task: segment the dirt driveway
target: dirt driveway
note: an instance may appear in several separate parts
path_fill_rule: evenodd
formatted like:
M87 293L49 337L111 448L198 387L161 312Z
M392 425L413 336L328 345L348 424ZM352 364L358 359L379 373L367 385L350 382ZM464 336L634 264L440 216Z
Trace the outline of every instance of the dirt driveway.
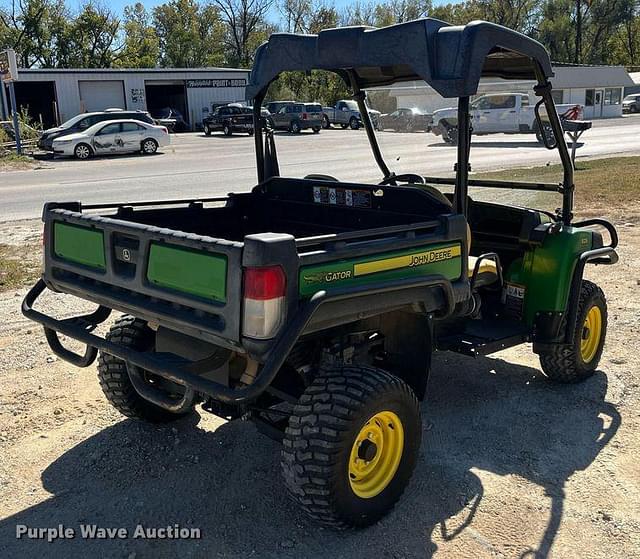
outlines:
M153 427L122 418L108 406L99 389L94 367L82 371L52 356L39 329L22 318L18 308L25 289L0 293L0 557L85 557L160 558L165 557L416 558L421 557L482 558L627 558L640 557L640 362L638 343L640 332L640 219L627 213L616 221L621 234L620 265L587 270L590 278L602 285L609 299L609 336L600 371L584 384L560 387L546 382L528 345L476 360L445 353L437 355L422 416L424 428L421 456L408 492L394 512L377 525L365 531L337 533L317 527L285 498L280 480L278 447L245 422L225 423L207 414L166 427ZM16 539L17 524L33 527L78 527L83 524L134 529L138 523L151 528L177 524L201 529L201 539L175 540L115 539L101 540L66 539L52 542ZM20 242L38 237L38 223L0 224L2 242ZM47 303L62 313L70 311L67 300Z

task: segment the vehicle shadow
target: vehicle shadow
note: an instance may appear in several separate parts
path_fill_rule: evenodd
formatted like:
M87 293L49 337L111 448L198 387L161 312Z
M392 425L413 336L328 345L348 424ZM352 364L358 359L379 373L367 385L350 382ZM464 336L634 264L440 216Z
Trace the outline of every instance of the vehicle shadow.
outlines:
M250 423L230 422L211 432L199 428L197 416L162 428L126 420L111 426L66 452L42 473L42 481L51 498L0 522L0 555L6 557L128 557L228 557L432 557L440 541L449 542L472 531L472 538L493 544L490 529L474 527L478 511L483 511L484 487L475 470L501 475L516 475L542 488L549 503L545 528L522 530L522 542L509 542L508 555L540 559L548 556L562 519L565 481L575 472L587 468L617 431L621 420L614 406L606 402L607 378L601 371L581 385L559 386L546 382L537 370L496 359L470 359L446 353L436 355L427 401L423 405L423 442L421 454L411 485L395 512L368 530L336 532L318 527L285 498L280 478L278 445L258 434ZM17 524L39 527L97 525L103 527L126 527L132 535L138 523L150 528L172 525L201 528L201 539L156 541L139 539L85 540L78 538L52 542L14 538ZM530 488L522 488L520 523L528 522L526 503ZM503 525L517 523L517 513L504 512ZM501 497L492 493L493 506L503 511Z

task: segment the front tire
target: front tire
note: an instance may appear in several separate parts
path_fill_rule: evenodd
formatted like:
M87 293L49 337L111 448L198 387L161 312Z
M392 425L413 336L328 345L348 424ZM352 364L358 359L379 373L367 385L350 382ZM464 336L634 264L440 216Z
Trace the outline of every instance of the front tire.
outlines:
M313 127L312 129L314 134L318 134L321 130L321 127Z
M290 126L290 131L295 134L299 134L301 131L301 127L298 121L293 121Z
M572 334L570 344L556 345L540 354L540 361L544 374L551 380L562 383L574 383L582 381L592 376L598 366L603 351L606 335L608 316L606 298L601 289L595 284L587 280L583 280L580 293L575 328ZM563 319L561 332L564 336L566 329L566 323Z
M154 423L164 423L176 420L193 412L193 407L184 413L173 413L158 406L143 398L136 390L129 376L126 363L120 359L101 351L98 362L98 376L101 388L107 399L114 408L127 417ZM106 340L125 346L138 351L150 351L154 345L154 334L145 321L126 315L116 321L107 334Z
M349 122L349 127L353 130L357 130L360 128L360 124L359 122L355 117L351 117L350 121Z
M141 145L141 149L144 155L151 155L156 153L158 148L158 144L153 138L148 138L143 141Z
M290 494L312 518L332 528L362 527L375 523L392 509L406 488L417 460L421 439L421 421L417 399L408 385L398 378L380 369L351 365L346 365L321 372L303 394L295 407L284 436L281 462L285 483Z
M211 136L211 130L208 124L205 124L203 128L204 130L204 134L207 136Z
M84 143L80 143L75 147L74 151L74 155L77 159L84 160L90 158L93 154L93 150L89 145Z
M227 123L226 122L223 126L223 134L228 137L232 136L233 132L231 126Z

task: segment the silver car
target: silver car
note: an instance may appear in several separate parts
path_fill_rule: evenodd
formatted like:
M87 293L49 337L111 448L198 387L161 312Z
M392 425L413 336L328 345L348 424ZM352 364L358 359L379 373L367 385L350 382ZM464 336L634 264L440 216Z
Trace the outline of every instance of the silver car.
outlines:
M145 154L154 154L160 147L170 145L170 136L166 127L144 123L136 120L124 119L98 123L81 132L72 134L53 140L53 148L54 154L66 156L74 156L79 159L86 159L94 155L120 154L124 153L141 152Z

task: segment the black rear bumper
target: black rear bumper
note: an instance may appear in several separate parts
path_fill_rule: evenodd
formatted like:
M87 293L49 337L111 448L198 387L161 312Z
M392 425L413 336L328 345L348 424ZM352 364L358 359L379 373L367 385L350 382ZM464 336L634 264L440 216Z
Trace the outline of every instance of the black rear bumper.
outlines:
M274 341L271 350L252 384L235 387L229 387L196 374L198 362L192 362L171 354L141 352L107 340L93 333L94 328L109 317L111 309L100 305L94 313L62 320L54 318L34 309L34 304L47 287L43 279L39 280L26 296L22 304L22 312L28 318L43 325L51 350L64 359L80 367L87 367L94 361L99 350L119 358L130 364L225 403L234 404L246 403L258 397L272 382L295 344L318 309L326 303L376 295L389 296L414 289L417 301L432 299L436 290L442 303L439 317L446 317L452 313L455 305L454 291L451 282L439 276L428 276L419 279L401 280L363 287L344 289L330 293L319 291L295 313ZM59 340L58 333L87 344L84 355L78 354L64 347Z

